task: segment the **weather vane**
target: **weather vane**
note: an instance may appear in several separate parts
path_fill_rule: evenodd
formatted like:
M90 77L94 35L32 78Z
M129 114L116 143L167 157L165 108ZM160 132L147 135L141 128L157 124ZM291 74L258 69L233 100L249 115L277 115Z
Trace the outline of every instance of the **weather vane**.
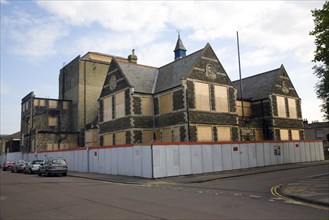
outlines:
M179 36L180 36L181 30L178 26L178 28L176 30Z

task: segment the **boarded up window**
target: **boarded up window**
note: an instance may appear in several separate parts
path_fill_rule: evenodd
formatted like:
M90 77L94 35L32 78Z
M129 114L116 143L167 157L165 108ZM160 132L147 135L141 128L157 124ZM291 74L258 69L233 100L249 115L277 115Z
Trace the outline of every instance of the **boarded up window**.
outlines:
M39 104L39 100L38 99L34 99L34 107L38 106Z
M196 108L197 110L210 111L210 107L209 90L209 86L208 84L195 82L194 84L195 86L195 92Z
M230 127L217 127L217 131L218 141L231 141L231 131Z
M197 141L199 142L208 141L212 141L212 127L210 126L197 126Z
M53 143L47 143L47 149L48 151L52 151L53 149Z
M153 131L151 130L144 130L143 133L143 144L148 145L153 141Z
M91 147L93 142L93 131L91 130L87 131L85 131L85 146L87 147Z
M57 126L57 117L55 116L49 116L48 119L48 126Z
M39 106L46 106L46 103L44 99L40 99L39 102Z
M112 133L108 133L104 135L103 136L103 145L106 146L112 146L113 144L113 135Z
M166 128L162 130L162 141L165 142L172 142L172 133L171 128Z
M286 117L286 111L285 98L281 96L276 96L277 101L278 115L280 117Z
M167 94L160 96L159 100L160 102L160 114L164 114L172 112L173 110L172 93L168 93L170 94Z
M176 126L178 127L174 127L173 130L173 142L180 142L180 127Z
M124 132L119 132L115 133L115 139L116 145L119 145L126 144L126 135L125 137L126 132L122 131Z
M289 136L288 131L287 129L280 129L280 136L281 140L289 140Z
M148 116L152 116L153 114L153 103L152 98L148 97L143 97L141 98L142 110L142 115Z
M65 101L62 103L62 105L64 110L67 110L69 107L69 102Z
M57 101L53 100L48 100L48 107L51 108L57 108Z
M223 86L216 86L215 84L214 88L215 98L215 108L217 112L228 112L228 102L227 87Z
M243 105L244 109L244 116L249 117L251 117L252 113L252 111L251 102L248 102L244 101L243 103L244 107ZM237 112L238 116L242 116L242 102L240 101L236 101L237 108Z
M104 121L108 121L112 120L112 96L108 97L103 100L103 107L104 117Z
M120 118L125 116L125 101L124 96L125 98L124 91L121 92L117 93L115 96L115 118Z
M261 140L263 140L263 133L261 129L255 129L255 139L256 141Z
M297 118L297 113L296 104L296 100L291 98L288 98L289 114L290 118Z
M300 140L299 130L291 130L292 140Z

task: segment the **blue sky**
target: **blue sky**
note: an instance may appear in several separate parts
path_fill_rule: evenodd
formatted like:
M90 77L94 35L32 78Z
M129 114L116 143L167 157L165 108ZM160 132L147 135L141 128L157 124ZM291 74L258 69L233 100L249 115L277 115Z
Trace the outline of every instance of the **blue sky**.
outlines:
M58 98L58 74L64 63L68 63L79 55L83 55L90 51L126 57L135 49L138 57L138 63L159 67L174 60L173 50L177 39L176 29L181 29L181 37L189 54L204 47L209 41L232 81L238 79L238 68L236 38L236 31L239 31L242 75L245 77L277 68L284 65L302 101L302 115L310 121L323 119L319 106L321 102L316 97L314 90L317 79L313 74L312 63L314 47L314 37L308 35L314 26L311 10L322 7L324 1L163 1L21 1L1 0L1 119L0 134L10 134L20 130L20 110L21 99L33 90L37 97Z

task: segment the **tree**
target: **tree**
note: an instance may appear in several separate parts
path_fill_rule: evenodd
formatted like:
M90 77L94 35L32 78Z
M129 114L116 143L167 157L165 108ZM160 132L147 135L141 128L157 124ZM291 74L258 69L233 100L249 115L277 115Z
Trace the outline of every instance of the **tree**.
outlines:
M316 85L316 91L317 97L323 101L321 108L322 112L324 112L324 118L329 120L329 1L326 1L324 4L322 9L318 9L312 10L312 14L314 21L315 26L313 31L309 34L315 36L315 44L316 48L314 54L314 59L311 61L315 62L315 66L313 67L314 73L319 79Z

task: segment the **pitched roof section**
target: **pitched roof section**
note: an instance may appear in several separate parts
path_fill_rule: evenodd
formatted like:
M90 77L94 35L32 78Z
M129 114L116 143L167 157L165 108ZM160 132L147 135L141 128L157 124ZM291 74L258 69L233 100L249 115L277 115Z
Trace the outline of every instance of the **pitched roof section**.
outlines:
M148 93L149 94L153 93L153 86L155 83L158 72L158 69L154 67L145 66L127 62L123 62L117 61L118 65L128 81L129 84L134 88L136 92L144 93Z
M242 79L243 97L244 100L249 100L253 101L268 98L269 95L272 89L272 88L276 81L281 68L278 68L273 70L255 75L245 78ZM237 88L237 99L241 99L240 84L240 80L232 81L233 85Z
M193 65L201 55L203 50L203 49L200 50L195 52L189 55L174 61L173 62L159 68L159 71L154 92L156 93L161 92L166 90L177 86L181 84L181 79L189 73L189 71L193 66Z

